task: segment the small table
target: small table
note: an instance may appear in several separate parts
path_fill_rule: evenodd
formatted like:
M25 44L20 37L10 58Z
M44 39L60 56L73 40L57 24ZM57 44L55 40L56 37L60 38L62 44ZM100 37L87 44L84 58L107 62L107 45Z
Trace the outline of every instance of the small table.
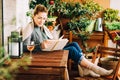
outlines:
M68 50L60 50L56 51L51 51L39 52L32 55L33 59L32 57L31 63L30 65L26 65L28 66L28 70L25 70L20 68L20 72L18 74L17 72L17 76L16 79L19 80L27 80L26 78L24 79L24 78L26 75L30 77L29 80L34 80L38 79L36 80L69 80L68 72L67 67L68 54ZM38 78L35 79L35 78L31 76L33 75L36 76L37 74ZM46 78L48 77L49 79ZM33 78L34 78L34 79L31 79Z

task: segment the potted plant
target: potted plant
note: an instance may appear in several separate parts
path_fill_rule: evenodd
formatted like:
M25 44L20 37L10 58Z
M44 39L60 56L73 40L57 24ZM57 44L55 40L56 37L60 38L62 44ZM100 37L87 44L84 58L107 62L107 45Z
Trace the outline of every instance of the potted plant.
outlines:
M85 52L87 51L88 52L89 51L88 48L86 41L90 38L90 34L91 36L93 29L94 31L94 25L97 18L101 16L100 15L99 13L102 11L102 7L98 4L92 1L93 0L89 0L85 1L87 0L82 0L82 4L81 9L80 8L81 14L80 15L71 19L71 21L67 23L68 28L69 26L69 30L70 30L76 35L80 38L83 48L84 46Z
M87 48L88 47L86 42L89 38L92 33L88 31L86 31L87 26L88 26L92 23L90 22L92 21L87 18L81 18L78 20L72 20L66 24L68 25L66 26L69 26L69 30L72 31L73 34L79 37L80 40L83 48L84 48L85 51L83 52L86 52Z
M71 22L69 21L75 18L77 18L81 15L83 15L87 13L87 11L83 9L82 8L82 4L81 4L77 2L63 2L59 0L56 0L59 2L56 3L54 12L55 12L59 15L57 15L58 17L58 19L62 27L62 29L67 30L68 30L68 28L66 24L68 23L66 22Z
M109 30L115 30L119 29L119 21L118 23L119 18L118 13L119 15L119 11L111 8L109 8L105 9L102 13L102 17L104 21L104 28L106 29L107 28Z
M104 25L103 23L104 27L103 25L105 31L109 34L108 35L113 42L115 43L116 42L115 38L117 37L116 33L120 32L120 28L119 15L118 17L119 11L118 10L110 8L105 9L102 13L102 16L104 20Z

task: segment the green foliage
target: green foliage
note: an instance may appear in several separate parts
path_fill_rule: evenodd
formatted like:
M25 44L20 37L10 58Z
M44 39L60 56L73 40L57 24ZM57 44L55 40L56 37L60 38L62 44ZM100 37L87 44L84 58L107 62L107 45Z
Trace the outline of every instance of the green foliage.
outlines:
M120 36L118 34L114 39L115 41L120 40Z
M4 64L5 62L9 64L6 64L6 66L5 65L2 65L0 66L0 80L14 80L14 78L15 77L14 74L14 73L19 71L18 68L23 67L24 69L27 69L26 64L30 64L30 59L26 56L23 59L17 60L16 61L11 61L11 59L9 57L4 60ZM6 61L7 61L7 62Z
M107 21L111 22L117 20L118 18L119 11L111 8L108 8L104 10L102 15L104 20Z
M79 3L65 2L59 2L61 3L57 3L55 7L55 13L56 11L59 15L58 16L60 17L69 18L73 19L71 18L77 17L86 13L86 12L87 11L82 9L82 5Z
M53 24L53 22L51 21L49 21L44 24L47 26L52 26Z
M26 16L32 17L32 11L30 10L26 12Z
M114 22L105 22L106 27L110 30L120 30L120 22L116 21L112 21Z
M30 9L34 9L37 4L42 4L46 6L47 7L49 3L49 0L31 0L29 6Z
M97 17L99 14L99 12L101 12L103 8L97 3L96 3L92 0L82 0L83 5L83 9L88 11L89 13L88 14L89 18Z
M27 69L26 64L30 64L30 60L28 56L21 57L24 59L20 59L13 61L8 57L10 56L3 56L4 50L4 48L0 47L0 80L14 80L14 76L15 78L14 74L16 72L18 71L18 68L23 67L25 69ZM14 72L14 73L13 73L13 72Z
M3 58L4 48L0 47L0 60ZM1 64L1 63L0 62L0 64Z
M74 19L67 23L67 26L69 26L70 30L75 30L79 28L79 30L85 31L86 28L91 22L92 21L87 18L83 17L82 18L76 19Z
M68 25L70 29L73 33L73 34L77 35L80 39L82 43L82 45L86 50L87 46L86 40L88 40L91 34L90 32L85 30L87 26L89 26L91 24L91 20L90 20L87 18L80 18L77 20L73 20L69 22L68 22L67 26Z

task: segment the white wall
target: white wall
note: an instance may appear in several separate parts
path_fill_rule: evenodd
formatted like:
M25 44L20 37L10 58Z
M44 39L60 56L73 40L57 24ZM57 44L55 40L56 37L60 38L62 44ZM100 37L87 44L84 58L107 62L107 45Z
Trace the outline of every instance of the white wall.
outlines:
M0 48L2 44L2 3L1 3L0 4ZM1 2L3 1L1 0L0 1Z
M120 0L110 0L110 8L116 9L119 10L120 13Z
M26 13L28 11L29 7L29 0L3 0L4 4L3 3L4 7L4 43L6 51L7 51L7 41L8 43L7 39L9 35L10 36L11 35L11 31L13 31L17 29L19 27L24 26L22 25L26 24L27 20Z
M16 0L16 23L17 27L21 27L25 25L27 22L27 18L26 13L29 9L29 0Z
M120 0L110 0L110 7L115 9L119 9L120 11Z

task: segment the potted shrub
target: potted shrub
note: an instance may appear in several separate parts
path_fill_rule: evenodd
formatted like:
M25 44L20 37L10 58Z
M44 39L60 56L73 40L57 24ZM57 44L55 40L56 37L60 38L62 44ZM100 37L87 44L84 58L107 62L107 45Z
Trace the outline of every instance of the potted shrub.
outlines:
M68 30L68 27L66 26L67 22L70 22L70 20L73 20L71 19L76 18L85 13L87 13L85 12L87 11L82 9L82 5L79 3L65 2L58 2L60 3L56 3L55 11L58 15L58 18L60 23L63 28L63 29Z
M83 47L85 51L83 52L86 52L88 48L86 41L87 41L92 33L88 31L86 31L87 25L88 27L91 23L91 19L90 21L88 18L81 18L78 20L72 20L66 24L68 25L66 26L69 26L69 30L73 32L74 35L78 36L81 42L82 46Z
M88 52L89 51L88 48L86 41L87 41L92 33L93 29L94 31L94 26L95 22L98 17L101 17L100 12L102 11L102 7L98 4L94 2L92 1L94 0L82 0L81 6L82 4L80 11L81 15L80 13L77 17L72 18L70 22L67 23L67 25L72 32L79 37L82 43L82 45L85 49L85 53L87 51Z
M119 21L118 23L119 18L118 13L119 15L119 11L111 8L109 8L105 9L102 13L102 17L104 21L103 25L104 24L105 31L106 29L111 31L112 30L117 30L118 29L119 31Z
M118 18L119 11L111 8L109 8L105 9L102 13L102 17L104 20L105 21L112 22L117 20Z
M104 10L102 14L102 16L104 20L104 30L107 31L108 35L113 42L116 43L117 40L115 40L117 36L118 35L116 34L120 32L120 28L119 15L118 17L119 11L111 8L108 8Z

